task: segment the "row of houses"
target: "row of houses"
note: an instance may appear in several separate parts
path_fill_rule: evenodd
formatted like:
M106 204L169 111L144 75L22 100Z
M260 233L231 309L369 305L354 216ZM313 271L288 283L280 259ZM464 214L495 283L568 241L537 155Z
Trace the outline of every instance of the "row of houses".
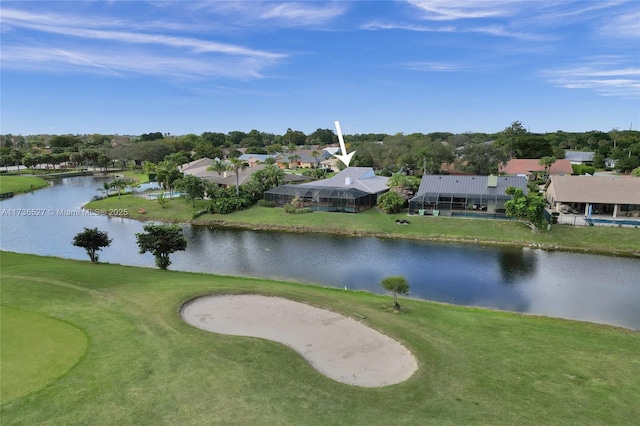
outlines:
M510 160L502 171L508 175L493 176L424 175L417 193L409 202L409 214L428 215L469 215L497 217L504 217L504 205L511 197L504 192L510 186L520 188L527 194L527 180L540 178L540 172L550 176L547 182L541 189L548 204L549 212L580 215L591 218L615 219L640 217L640 179L629 177L595 176L573 176L569 159L556 160L547 170L536 160L521 160ZM281 207L295 199L299 206L318 211L357 213L376 206L378 197L389 190L387 177L375 175L374 170L368 167L349 167L330 178L315 181L308 177L292 174L285 174L285 184L266 192L264 198ZM236 172L218 172L207 170L215 160L205 158L183 165L180 170L221 186L234 186L236 181ZM266 157L250 154L245 160L249 166L244 170L238 170L238 179L241 185L248 180L252 173L265 167ZM322 161L331 157L328 153L321 155ZM286 163L288 159L280 155L280 160ZM289 165L275 163L284 168Z
M520 188L527 194L527 178L523 176L481 176L425 175L422 179L418 192L409 202L409 214L428 215L470 215L493 217L504 217L504 204L512 198L505 193L508 187ZM591 218L612 219L640 217L640 179L628 177L590 176L552 175L542 189L550 212L571 213ZM322 211L357 213L375 206L380 195L389 190L387 177L376 176L372 168L350 167L328 179L295 185L286 184L266 192L265 199L279 206L290 203L296 196L300 206Z

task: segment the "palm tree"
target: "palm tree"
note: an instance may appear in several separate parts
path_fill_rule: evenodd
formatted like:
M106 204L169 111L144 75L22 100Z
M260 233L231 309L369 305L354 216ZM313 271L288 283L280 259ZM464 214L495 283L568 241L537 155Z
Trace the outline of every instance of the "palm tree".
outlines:
M549 171L552 164L557 160L555 157L549 156L544 156L546 157L542 157L539 161L539 164L544 166L545 170L545 177L546 179L549 175Z
M172 162L165 160L158 164L156 171L157 173L157 181L162 185L163 189L168 190L171 198L173 190L173 185L175 181L183 176L183 173L177 170L176 165Z
M235 172L236 176L236 195L239 195L239 172L240 170L244 171L248 166L248 164L242 160L241 160L237 158L230 158L229 160L230 164L229 165L229 169Z
M289 163L289 167L292 169L296 168L295 167L291 167L292 163L297 162L300 158L300 156L296 154L293 154L288 156Z
M265 178L265 182L268 186L270 190L271 189L283 184L284 182L284 172L278 167L274 165L269 165L263 169L264 174Z
M320 154L317 150L313 150L311 153L311 155L314 159L314 168L317 168L318 162L318 160L317 159Z
M165 193L159 193L156 198L157 202L162 206L160 207L164 209L167 202L168 201L164 194Z
M109 195L109 191L111 188L111 184L112 183L104 181L106 182L103 182L103 189L105 190L107 198Z
M113 188L117 191L118 195L118 199L120 199L121 192L126 188L127 184L125 180L123 179L117 179L110 184L111 188Z
M229 166L226 162L219 160L215 160L211 165L207 167L208 172L209 171L214 171L218 173L218 175L220 175L224 172L228 170L229 170Z
M169 154L165 156L165 161L167 161L179 166L189 162L189 159L181 152L176 152L178 153Z

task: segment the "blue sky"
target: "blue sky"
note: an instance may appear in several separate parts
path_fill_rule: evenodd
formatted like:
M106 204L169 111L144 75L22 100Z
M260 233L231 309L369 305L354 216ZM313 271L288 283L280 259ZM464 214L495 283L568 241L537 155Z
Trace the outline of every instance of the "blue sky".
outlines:
M308 133L341 122L343 133L499 132L518 119L532 132L640 129L640 1L565 1L413 0L409 1L264 2L120 1L3 1L1 5L1 133L26 134L139 134L159 131L174 134L260 130L282 135L290 128Z

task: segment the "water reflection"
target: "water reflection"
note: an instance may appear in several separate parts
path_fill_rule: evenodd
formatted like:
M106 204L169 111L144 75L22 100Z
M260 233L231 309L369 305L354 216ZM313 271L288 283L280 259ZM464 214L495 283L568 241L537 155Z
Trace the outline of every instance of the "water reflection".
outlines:
M499 262L501 269L501 275L504 282L509 285L516 283L518 279L523 278L534 273L536 269L536 258L531 250L525 249L504 249L500 251Z
M173 254L171 269L292 280L350 289L383 292L378 285L386 275L404 275L411 285L411 297L475 306L479 306L599 322L640 329L640 260L576 254L387 239L280 233L219 229L202 226L183 226L189 244L186 251ZM151 254L139 255L134 233L142 232L143 223L125 219L91 215L68 216L48 214L40 217L1 216L0 249L6 250L87 260L83 249L71 245L72 237L86 227L96 227L108 233L114 243L100 254L101 261L139 266L155 267ZM101 181L91 178L72 178L58 182L50 188L0 202L1 209L77 209L98 193Z

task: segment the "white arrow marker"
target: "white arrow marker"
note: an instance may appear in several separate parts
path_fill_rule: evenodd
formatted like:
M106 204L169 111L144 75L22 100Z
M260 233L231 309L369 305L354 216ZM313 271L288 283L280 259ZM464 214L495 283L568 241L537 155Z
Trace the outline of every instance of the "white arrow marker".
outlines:
M344 163L348 168L351 159L353 155L354 155L356 151L347 154L345 145L343 137L340 126L339 121L335 121L335 125L340 145L341 155L334 154L334 156Z

